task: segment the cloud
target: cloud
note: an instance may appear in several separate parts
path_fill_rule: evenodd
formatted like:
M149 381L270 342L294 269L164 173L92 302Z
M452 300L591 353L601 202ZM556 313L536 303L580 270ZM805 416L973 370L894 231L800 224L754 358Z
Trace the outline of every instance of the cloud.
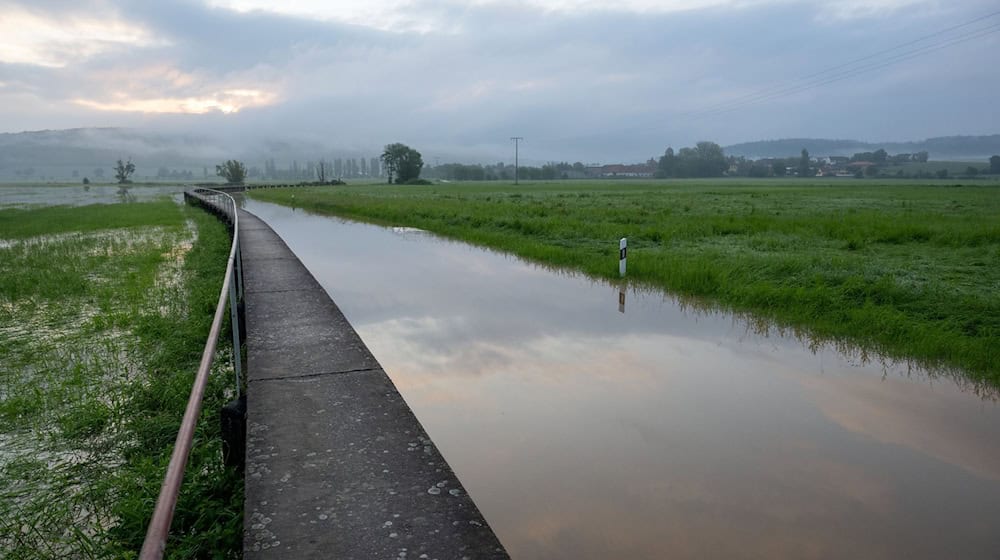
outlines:
M272 105L280 100L280 80L267 80L262 84L258 78L260 73L255 69L218 76L205 71L186 72L168 63L152 63L134 68L117 66L94 71L93 76L103 87L82 88L78 96L70 100L76 105L100 111L134 112L139 113L179 113L202 114L213 112L227 114L236 113L243 109Z
M103 53L135 47L164 46L169 44L157 37L146 27L125 20L114 14L101 14L87 15L73 14L66 17L56 18L14 5L5 7L0 17L0 34L4 39L0 44L0 62L58 68L96 56Z
M89 99L76 99L72 101L78 105L103 111L137 112L146 113L179 113L202 114L214 111L226 114L235 113L245 108L263 106L273 103L276 98L274 94L257 90L225 90L206 97L166 98L147 98L135 99L120 95L117 100L103 102Z
M535 17L553 15L558 17L600 14L660 15L711 10L718 11L750 10L778 6L811 6L817 14L842 20L873 17L920 5L935 5L936 0L846 0L832 3L809 0L619 0L612 3L605 0L474 0L463 2L448 2L421 0L343 0L333 3L320 0L288 0L278 3L267 0L210 0L208 5L244 13L268 13L341 22L390 31L415 31L424 33L462 30L462 20L473 19L478 11L532 13Z
M949 134L996 132L987 93L1000 85L1000 77L982 72L996 46L996 34L855 77L718 114L698 115L699 111L790 82L845 61L868 55L984 14L991 3L977 0L957 6L929 0L879 0L830 4L800 0L699 0L692 2L630 0L613 4L580 0L485 0L466 3L414 1L321 3L292 0L279 4L237 1L158 3L108 0L80 6L61 1L7 2L1 25L38 27L41 37L59 33L63 42L21 39L4 42L0 64L0 119L6 129L122 124L227 131L232 134L308 138L335 148L374 148L399 139L451 160L506 160L510 135L526 137L524 160L636 161L704 138L726 143L763 138L814 136L897 139Z
M904 10L924 15L931 15L939 12L939 2L928 0L839 0L835 2L824 3L818 11L821 16L841 21L860 19L865 19L890 16Z

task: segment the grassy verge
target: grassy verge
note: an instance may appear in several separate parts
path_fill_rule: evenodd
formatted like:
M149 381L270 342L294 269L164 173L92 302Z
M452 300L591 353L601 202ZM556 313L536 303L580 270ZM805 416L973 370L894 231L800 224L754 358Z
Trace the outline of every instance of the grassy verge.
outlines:
M0 270L0 474L0 548L8 558L133 557L138 553L166 467L215 306L229 248L229 238L222 224L203 212L165 200L152 203L0 211ZM223 351L215 365L167 549L169 557L231 557L241 549L242 482L222 466L217 418L233 376Z
M617 278L618 238L629 237L629 280L705 298L735 310L751 312L788 326L803 327L817 340L847 341L900 359L914 359L930 367L960 368L972 379L1000 385L1000 192L996 187L835 181L731 181L542 183L530 185L451 184L422 187L363 186L251 191L254 198L376 223L411 226L604 278Z

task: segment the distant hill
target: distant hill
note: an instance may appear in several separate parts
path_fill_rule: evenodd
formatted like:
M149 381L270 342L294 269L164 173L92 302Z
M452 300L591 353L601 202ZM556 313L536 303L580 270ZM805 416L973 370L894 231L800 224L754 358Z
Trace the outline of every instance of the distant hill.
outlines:
M800 138L747 142L724 147L725 154L753 158L786 157L798 156L803 148L807 149L812 156L849 156L855 153L884 149L891 154L927 151L931 160L971 160L980 161L994 155L1000 154L1000 134L984 136L954 136L930 138L922 141L872 143L853 140L843 140Z
M104 177L111 178L111 167L117 159L133 158L137 165L137 176L154 175L159 166L196 170L201 177L204 167L223 158L223 152L207 138L172 134L162 134L125 128L78 128L80 129L54 130L0 134L0 180L35 180L48 179L63 180L73 177L95 179L95 170L100 169Z
M160 168L189 173L195 178L214 178L215 165L231 158L242 159L249 166L262 166L265 159L274 158L279 166L285 167L295 162L302 166L308 161L336 157L369 157L379 155L352 150L333 150L318 142L301 139L222 137L127 128L80 128L12 133L0 133L0 181L78 181L84 178L109 180L112 176L112 167L117 160L131 158L136 165L135 180L155 178Z

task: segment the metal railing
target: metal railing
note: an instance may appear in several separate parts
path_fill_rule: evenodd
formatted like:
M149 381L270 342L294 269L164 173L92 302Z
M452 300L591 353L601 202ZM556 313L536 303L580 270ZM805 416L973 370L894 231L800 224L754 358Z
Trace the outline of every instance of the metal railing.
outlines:
M236 396L240 396L242 383L241 375L242 367L240 333L240 320L237 306L243 295L243 283L239 241L238 210L234 199L228 194L210 189L197 189L185 193L185 200L193 198L231 224L233 238L221 291L213 320L170 460L139 557L144 560L159 560L163 556L169 531L190 452L208 378L215 354L227 304L230 308L233 336L233 358L236 375Z

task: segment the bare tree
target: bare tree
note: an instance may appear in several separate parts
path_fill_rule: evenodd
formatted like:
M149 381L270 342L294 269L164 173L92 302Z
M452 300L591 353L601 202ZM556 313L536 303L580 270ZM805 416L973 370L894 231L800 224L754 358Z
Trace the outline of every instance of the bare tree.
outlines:
M326 174L325 159L320 159L317 169L318 178L320 183L326 183Z

